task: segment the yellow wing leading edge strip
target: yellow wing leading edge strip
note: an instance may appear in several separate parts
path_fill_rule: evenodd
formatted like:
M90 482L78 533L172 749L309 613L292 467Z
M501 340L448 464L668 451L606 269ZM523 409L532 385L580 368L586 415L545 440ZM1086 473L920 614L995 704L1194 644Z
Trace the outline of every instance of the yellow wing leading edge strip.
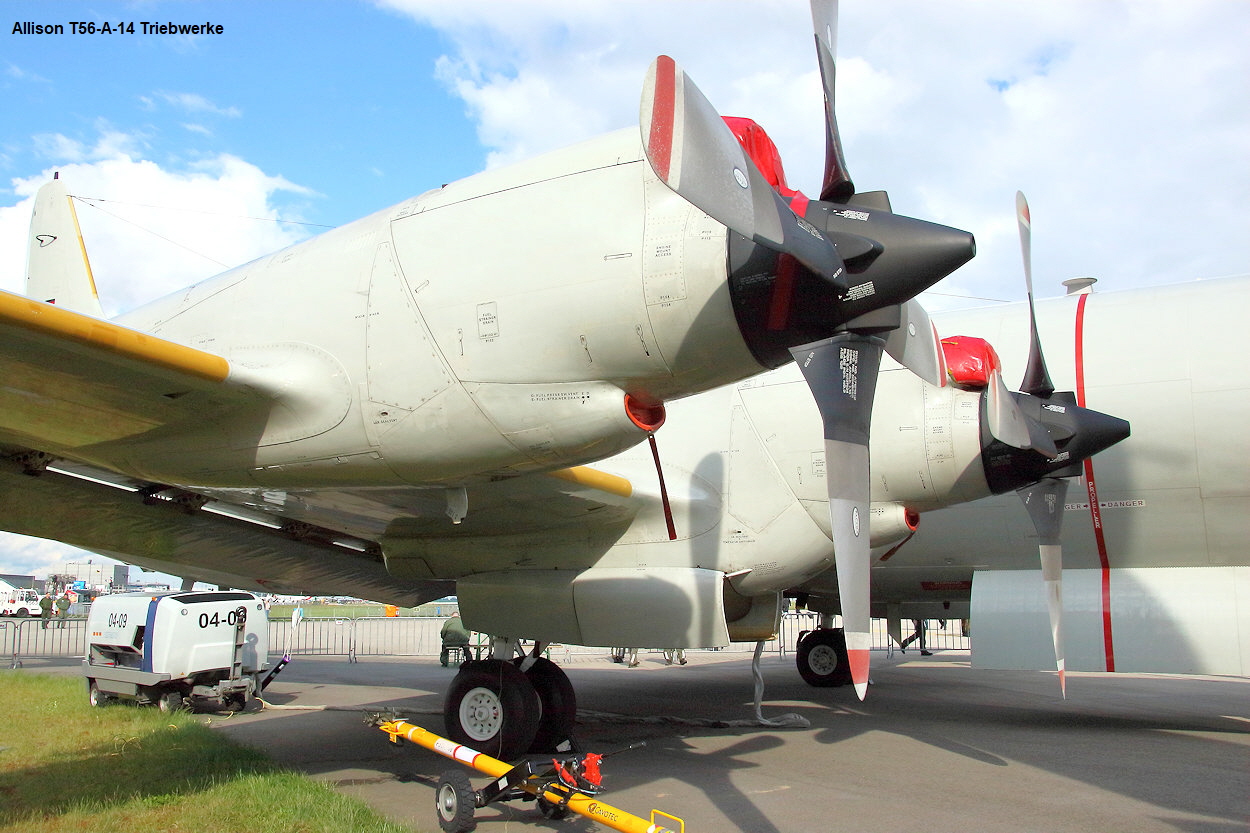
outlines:
M48 304L0 290L0 324L8 324L36 333L106 351L124 357L213 382L222 382L229 376L230 364L224 358Z
M625 478L584 466L570 468L549 472L549 476L622 497L630 497L633 491L631 482Z

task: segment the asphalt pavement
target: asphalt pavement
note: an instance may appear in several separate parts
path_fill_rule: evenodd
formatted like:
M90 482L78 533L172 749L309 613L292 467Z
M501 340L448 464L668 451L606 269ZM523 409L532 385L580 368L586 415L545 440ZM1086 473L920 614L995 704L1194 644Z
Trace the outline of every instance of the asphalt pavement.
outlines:
M580 713L576 737L584 750L607 753L643 740L647 744L604 761L604 801L645 818L653 807L683 819L690 833L801 831L1108 831L1210 833L1250 830L1250 679L1131 674L1069 674L1066 701L1053 674L972 670L967 652L940 651L929 657L873 653L873 685L861 704L850 687L814 690L801 681L790 655L764 657L764 718L796 712L811 723L806 729L755 725L750 655L691 650L687 666L666 666L660 654L644 652L638 669L612 663L607 656L576 656L564 665L577 692ZM419 831L437 831L433 787L442 771L461 766L414 745L395 746L363 721L366 713L391 709L433 732L442 733L442 692L455 674L434 659L366 659L350 664L341 657L297 657L265 693L271 709L205 717L225 733L372 805L388 817ZM529 802L481 807L476 816L480 833L511 833L524 829L590 832L606 829L584 817L546 821Z

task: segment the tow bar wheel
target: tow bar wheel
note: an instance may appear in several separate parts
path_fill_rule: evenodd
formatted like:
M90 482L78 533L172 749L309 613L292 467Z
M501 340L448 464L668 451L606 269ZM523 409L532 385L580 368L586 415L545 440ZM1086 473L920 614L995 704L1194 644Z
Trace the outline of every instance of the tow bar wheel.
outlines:
M448 770L441 775L435 795L437 813L441 829L447 833L459 833L470 830L475 826L473 819L476 800L475 794L468 776L461 770Z

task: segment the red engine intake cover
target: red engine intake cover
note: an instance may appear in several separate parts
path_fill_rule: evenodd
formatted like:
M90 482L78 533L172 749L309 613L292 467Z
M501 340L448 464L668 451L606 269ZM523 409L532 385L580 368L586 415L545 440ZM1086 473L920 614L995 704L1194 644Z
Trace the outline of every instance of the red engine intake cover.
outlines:
M989 383L989 375L992 370L1001 369L1001 362L995 350L989 342L979 337L953 336L941 340L944 355L949 374L953 384L964 388L978 390L986 388Z
M724 121L765 179L780 194L789 200L800 193L787 185L781 157L774 143L763 128L752 119L739 117L723 117Z

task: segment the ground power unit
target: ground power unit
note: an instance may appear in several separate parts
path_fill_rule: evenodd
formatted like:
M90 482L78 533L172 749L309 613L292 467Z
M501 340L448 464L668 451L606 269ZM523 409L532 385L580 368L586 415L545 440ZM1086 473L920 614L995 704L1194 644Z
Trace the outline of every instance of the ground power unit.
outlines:
M92 603L88 617L87 655L82 663L91 705L102 705L118 697L157 705L166 712L207 701L241 710L263 687L268 655L268 619L262 601L251 593L239 591L192 591L157 594L127 593L100 596Z

